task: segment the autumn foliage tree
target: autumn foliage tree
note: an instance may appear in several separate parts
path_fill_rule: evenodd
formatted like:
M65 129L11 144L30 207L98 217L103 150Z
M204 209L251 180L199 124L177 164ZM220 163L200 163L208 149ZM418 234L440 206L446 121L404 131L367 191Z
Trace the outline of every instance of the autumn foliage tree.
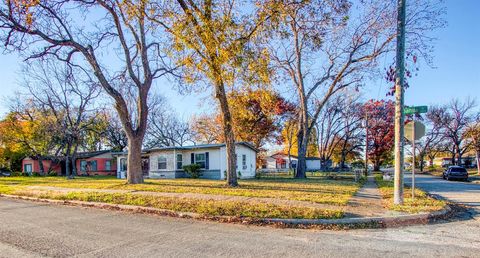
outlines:
M228 88L235 84L240 85L242 80L254 81L262 83L269 80L267 67L268 59L264 52L251 46L252 40L255 36L258 29L267 17L262 6L251 2L213 0L201 1L193 1L178 0L169 2L163 6L160 1L156 3L156 10L149 19L155 21L171 35L172 41L172 55L177 65L183 68L181 75L182 83L197 85L204 83L212 87L213 94L218 103L222 118L222 133L226 144L227 168L227 186L238 186L236 170L235 135L233 127L232 110L227 99ZM168 21L163 21L162 17L169 17Z
M375 172L379 170L384 161L388 160L392 154L394 143L394 114L395 110L393 101L388 100L371 100L364 104L364 111L368 119L368 126L367 131L369 140L367 143L369 160L373 163Z
M233 129L236 141L242 141L251 142L257 149L262 149L267 142L277 142L281 137L281 132L285 118L294 112L295 107L274 91L267 89L253 89L249 89L232 91L228 94L228 102L231 109L233 124ZM221 133L222 117L221 113L218 109L216 114L195 116L192 121L192 129L197 140L202 142L211 143L215 142L220 143L225 141L224 135Z

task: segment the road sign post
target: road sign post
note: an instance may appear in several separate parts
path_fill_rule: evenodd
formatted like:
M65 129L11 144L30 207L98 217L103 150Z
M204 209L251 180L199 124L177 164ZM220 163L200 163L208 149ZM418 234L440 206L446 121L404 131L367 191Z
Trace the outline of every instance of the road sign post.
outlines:
M412 161L412 201L415 197L415 171L416 155L416 151L415 140L422 138L425 134L425 126L421 123L415 121L415 116L420 113L424 113L428 112L428 106L412 106L410 107L406 106L403 112L407 115L413 115L413 119L411 123L412 124L411 129L411 134L407 133L406 137L412 142L412 154L413 152Z

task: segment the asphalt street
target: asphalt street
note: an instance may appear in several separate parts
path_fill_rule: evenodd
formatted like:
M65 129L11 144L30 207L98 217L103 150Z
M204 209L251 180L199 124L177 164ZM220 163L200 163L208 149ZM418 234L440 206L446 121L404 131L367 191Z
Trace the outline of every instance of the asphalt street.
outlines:
M404 257L480 257L480 219L478 215L480 196L480 185L444 181L430 176L418 176L417 181L418 185L451 200L468 203L477 207L454 219L434 224L385 229L370 229L341 231L286 229L226 224L148 215L132 214L123 212L54 205L23 201L18 201L0 198L0 257L163 257Z

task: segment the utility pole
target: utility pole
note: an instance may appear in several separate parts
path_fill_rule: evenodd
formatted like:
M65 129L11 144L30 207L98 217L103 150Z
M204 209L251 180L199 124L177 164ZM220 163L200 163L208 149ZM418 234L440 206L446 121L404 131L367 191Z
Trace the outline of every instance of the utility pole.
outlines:
M412 188L411 186L412 194L412 199L416 198L415 197L415 170L416 154L415 137L416 137L415 132L415 113L413 116L412 136L413 140L412 141L413 154L412 163Z
M395 161L394 186L394 204L401 205L404 201L403 191L404 185L404 114L403 110L404 106L404 82L405 64L404 66L405 58L405 31L406 9L406 0L398 0L397 15L397 39L396 62L395 94L395 147L394 151Z
M365 140L365 165L364 174L367 178L368 174L368 140L369 142L368 133L368 114L369 113L365 112L365 131L366 135Z

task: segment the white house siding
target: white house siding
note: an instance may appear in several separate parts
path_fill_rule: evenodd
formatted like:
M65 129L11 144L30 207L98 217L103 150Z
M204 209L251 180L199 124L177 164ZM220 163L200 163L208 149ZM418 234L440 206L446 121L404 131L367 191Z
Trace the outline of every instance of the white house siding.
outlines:
M176 167L175 169L176 158L173 150L161 150L163 151L158 151L150 153L149 158L150 159L149 164L150 167L149 172L149 177L152 178L174 178L179 177L177 174ZM159 169L158 166L158 159L161 157L165 157L167 162L166 167L165 169Z
M316 171L320 170L321 166L321 164L320 160L306 160L306 163L307 171Z
M251 178L255 177L256 163L256 152L250 148L243 145L237 144L235 150L237 157L237 172L241 172L241 178ZM226 147L222 147L221 152L224 158L222 160L221 179L225 179L226 163ZM244 169L242 162L242 155L246 155L246 166Z
M208 169L203 169L201 178L212 179L224 179L225 177L224 171L226 171L226 147L210 147L210 148L162 150L154 150L148 153L149 159L149 178L178 178L189 177L182 169L177 169L177 165L176 154L182 154L182 166L191 164L191 154L205 153L208 152L209 160L208 165ZM252 178L255 176L256 162L256 152L250 148L243 145L237 144L236 147L236 152L238 156L238 167L237 171L240 171L242 175L241 178ZM117 156L117 172L118 176L124 178L125 174L121 169L120 159L127 157L125 153ZM167 165L165 169L158 169L158 158L162 156L166 157ZM246 155L246 166L244 169L242 162L242 155Z
M208 152L209 160L209 164L208 169L202 170L202 174L201 178L210 179L222 179L221 166L221 152L220 148L201 148L203 149L181 150L184 160L182 164L187 165L191 164L191 154L195 154L204 153ZM183 175L186 176L188 175Z

